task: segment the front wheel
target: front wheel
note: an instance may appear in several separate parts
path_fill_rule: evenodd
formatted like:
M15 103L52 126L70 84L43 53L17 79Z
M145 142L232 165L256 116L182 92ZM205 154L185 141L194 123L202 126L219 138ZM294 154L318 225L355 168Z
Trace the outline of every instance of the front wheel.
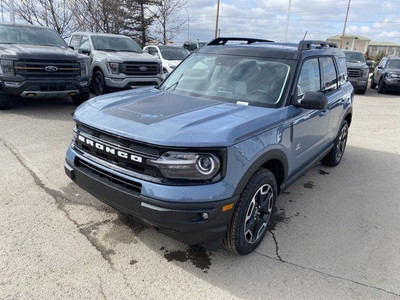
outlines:
M381 78L378 85L378 93L381 94L385 92L386 90L385 84L383 78Z
M11 106L11 104L12 96L7 94L0 93L0 110L5 110L10 108Z
M264 169L260 169L253 175L242 194L237 204L224 241L224 245L226 249L234 253L242 255L249 254L257 248L265 236L269 224L273 214L277 195L277 183L274 175L268 170Z
M89 100L90 96L90 93L88 92L84 92L86 93L81 93L77 95L71 97L72 100L74 104L79 105L88 100Z
M106 91L106 87L105 80L103 72L99 70L93 75L93 79L92 84L94 93L98 96L99 96L105 93Z
M332 167L337 166L340 162L343 156L346 147L348 135L348 131L349 127L348 123L345 119L342 124L341 128L337 137L335 140L334 146L328 154L321 161L324 165Z

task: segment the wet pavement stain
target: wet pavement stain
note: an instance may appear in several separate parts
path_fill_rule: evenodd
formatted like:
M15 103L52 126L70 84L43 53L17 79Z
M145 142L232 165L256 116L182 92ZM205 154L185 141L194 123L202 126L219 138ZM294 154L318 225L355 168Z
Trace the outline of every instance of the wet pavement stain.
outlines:
M128 264L132 265L136 264L138 261L133 259L129 261L131 262Z
M185 250L177 250L171 251L165 250L165 247L162 247L159 249L164 251L164 256L168 262L175 261L182 262L186 262L190 261L194 266L200 269L205 273L209 273L206 271L209 270L211 265L211 252L202 247L194 245L195 246L190 246Z
M289 192L285 191L280 194L284 195L289 195L291 193Z
M303 188L313 189L315 186L313 182L311 181L307 181L303 186L305 187Z
M104 236L104 240L106 240L112 243L122 243L126 244L137 243L137 236L147 227L142 224L125 215L120 214L118 218L112 222L113 226L109 230Z
M330 174L330 173L321 169L319 169L319 174L323 175L327 175Z
M280 223L286 223L290 218L285 216L285 211L284 209L279 212L275 212L275 214L273 214L271 219L268 225L267 230L270 231L275 230L276 225Z

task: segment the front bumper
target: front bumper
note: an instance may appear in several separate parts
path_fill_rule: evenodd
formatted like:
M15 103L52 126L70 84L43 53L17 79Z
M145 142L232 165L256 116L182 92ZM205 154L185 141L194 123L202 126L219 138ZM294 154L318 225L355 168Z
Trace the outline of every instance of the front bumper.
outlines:
M400 78L387 78L387 76L384 80L385 86L391 88L395 89L399 89L400 87Z
M368 84L368 78L360 77L348 77L348 79L355 89L359 89L366 88Z
M160 77L156 76L154 77L131 77L117 78L105 77L105 83L107 87L118 89L123 89L138 88L148 86L153 86L158 85L164 80Z
M12 77L10 78L1 78L0 83L0 91L7 94L33 98L38 97L60 97L76 95L80 93L89 92L89 78L60 78L54 79L48 78L32 79L28 78L20 80Z
M223 212L222 207L232 203L236 203L237 197L223 200L204 202L194 202L190 200L185 201L178 198L176 202L162 200L146 196L139 191L133 191L128 189L124 186L118 184L114 177L103 176L109 171L94 162L90 161L76 153L70 148L67 153L67 158L64 165L65 173L77 184L100 200L118 210L128 214L143 221L167 235L175 239L188 244L210 244L220 243L224 237L229 223L232 217L233 209ZM191 198L193 192L190 186L176 187L185 191L187 200ZM81 161L100 170L100 172L94 172L90 169L82 166ZM204 212L209 216L206 220L203 216ZM73 162L69 154L74 153ZM206 191L209 187L205 185L203 187ZM135 182L135 177L131 179Z

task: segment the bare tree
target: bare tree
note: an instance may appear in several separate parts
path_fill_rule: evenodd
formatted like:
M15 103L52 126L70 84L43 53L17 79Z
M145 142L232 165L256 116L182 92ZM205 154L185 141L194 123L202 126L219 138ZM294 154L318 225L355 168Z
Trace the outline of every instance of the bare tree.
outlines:
M55 29L61 36L68 37L77 27L74 21L72 12L69 6L69 0L19 0L15 2L15 13L17 17L31 24L45 26Z
M184 19L183 21L180 13L187 3L187 0L161 0L156 2L155 0L154 5L148 8L157 22L156 32L162 35L163 43L166 44L181 32L186 22Z
M154 18L148 10L150 5L154 4L154 0L126 0L126 7L130 8L129 13L125 22L125 30L124 34L131 36L138 40L139 44L143 47L149 40L149 27L153 24Z

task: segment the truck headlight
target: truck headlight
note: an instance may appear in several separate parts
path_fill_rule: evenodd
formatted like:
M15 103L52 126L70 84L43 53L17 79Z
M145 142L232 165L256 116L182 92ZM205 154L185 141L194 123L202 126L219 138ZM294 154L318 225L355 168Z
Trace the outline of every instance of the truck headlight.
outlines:
M164 177L168 178L177 179L202 180L211 179L217 174L220 169L220 160L214 154L208 153L196 153L174 152L172 151L164 153L161 157L156 160L149 160L150 164L157 166L160 170Z
M369 69L363 69L363 77L368 77L369 73Z
M389 78L397 78L400 76L396 73L387 73L386 77Z
M4 59L0 60L0 74L5 75L13 76L14 75L14 71L13 62L12 60L7 60Z
M119 65L121 64L113 62L109 62L108 64L109 70L111 74L119 74Z
M88 65L86 61L84 61L80 62L80 64L81 74L79 74L83 77L88 76Z

